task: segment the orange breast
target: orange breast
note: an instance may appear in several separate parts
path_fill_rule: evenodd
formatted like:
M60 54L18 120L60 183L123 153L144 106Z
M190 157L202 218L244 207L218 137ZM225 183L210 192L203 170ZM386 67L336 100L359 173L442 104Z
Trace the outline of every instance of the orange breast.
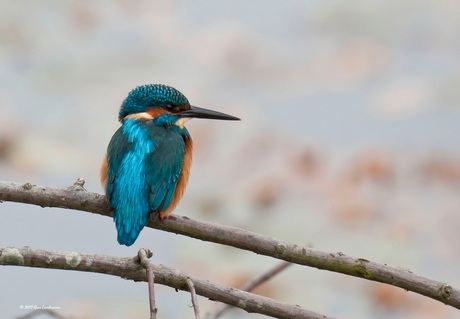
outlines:
M100 171L100 180L105 193L106 186L107 184L108 174L108 166L107 153L104 157Z

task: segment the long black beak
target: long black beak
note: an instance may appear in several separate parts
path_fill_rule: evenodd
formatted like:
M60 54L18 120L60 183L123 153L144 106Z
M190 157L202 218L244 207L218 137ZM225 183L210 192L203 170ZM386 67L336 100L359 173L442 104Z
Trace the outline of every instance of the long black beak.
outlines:
M199 118L206 119L227 120L240 120L239 118L223 113L202 108L194 106L191 106L190 109L179 112L177 115L184 118Z

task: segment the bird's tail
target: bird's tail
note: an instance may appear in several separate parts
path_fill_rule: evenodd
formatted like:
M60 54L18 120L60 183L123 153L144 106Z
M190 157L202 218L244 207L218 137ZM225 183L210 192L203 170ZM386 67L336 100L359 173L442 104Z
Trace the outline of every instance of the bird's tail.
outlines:
M116 225L117 231L117 239L118 243L122 245L131 246L137 239L140 233L144 227L148 222L149 212L137 215L129 212L123 211L114 211L114 220Z

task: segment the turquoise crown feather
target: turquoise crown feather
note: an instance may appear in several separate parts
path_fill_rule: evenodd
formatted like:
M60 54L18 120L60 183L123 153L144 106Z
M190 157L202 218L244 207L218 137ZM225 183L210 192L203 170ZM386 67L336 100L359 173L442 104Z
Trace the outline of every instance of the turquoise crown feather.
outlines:
M138 113L144 112L149 108L157 106L160 107L169 104L174 106L189 105L189 101L181 92L170 86L159 84L148 84L139 86L130 91L128 95L121 105L118 118L120 122L128 115Z

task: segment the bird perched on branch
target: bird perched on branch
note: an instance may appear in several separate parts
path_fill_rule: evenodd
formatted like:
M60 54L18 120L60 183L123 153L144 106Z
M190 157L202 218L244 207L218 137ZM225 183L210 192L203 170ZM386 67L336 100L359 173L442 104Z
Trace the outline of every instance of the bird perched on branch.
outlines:
M157 84L139 86L132 90L122 104L120 109L118 118L122 125L114 134L108 146L107 153L101 168L101 181L112 210L118 234L117 241L123 245L130 246L135 242L144 226L148 223L150 215L153 221L158 218L162 220L170 214L176 206L183 195L188 181L192 157L193 146L191 137L184 125L187 120L194 118L225 120L239 120L239 118L219 112L192 106L184 95L173 87Z

